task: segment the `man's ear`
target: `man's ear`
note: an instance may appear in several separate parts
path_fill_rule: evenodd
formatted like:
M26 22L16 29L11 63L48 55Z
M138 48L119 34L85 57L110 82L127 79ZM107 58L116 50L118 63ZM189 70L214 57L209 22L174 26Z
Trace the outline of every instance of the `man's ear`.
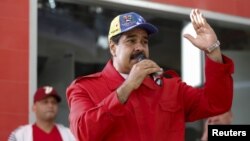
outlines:
M109 44L110 48L110 52L114 58L116 55L116 44L112 41L110 39Z
M35 102L32 106L32 111L35 112L36 111L36 107Z

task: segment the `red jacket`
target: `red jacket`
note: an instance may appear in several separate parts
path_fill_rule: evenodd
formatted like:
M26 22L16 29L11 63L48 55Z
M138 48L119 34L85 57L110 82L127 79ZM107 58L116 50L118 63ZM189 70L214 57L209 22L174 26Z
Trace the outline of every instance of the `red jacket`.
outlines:
M228 58L223 55L224 64L216 63L206 58L206 82L203 88L193 88L182 82L179 77L168 78L164 78L162 87L156 85L152 79L146 78L138 89L132 92L126 104L121 104L117 98L116 90L125 80L114 68L110 60L102 72L79 78L70 85L67 90L67 98L70 109L70 115L69 117L71 129L79 141L184 141L185 127L185 122L189 121L193 121L225 112L231 108L233 94L233 83L231 75L233 72L233 62Z

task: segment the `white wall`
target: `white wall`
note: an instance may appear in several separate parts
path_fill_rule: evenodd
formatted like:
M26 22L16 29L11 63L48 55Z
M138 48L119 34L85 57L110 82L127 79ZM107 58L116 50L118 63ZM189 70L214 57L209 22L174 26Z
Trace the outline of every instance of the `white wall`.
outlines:
M233 59L235 66L235 71L233 75L234 83L234 95L232 111L233 111L233 124L249 124L250 122L250 114L249 110L250 106L250 67L249 63L250 57L250 51L248 50L244 50L240 51L223 51L223 53Z

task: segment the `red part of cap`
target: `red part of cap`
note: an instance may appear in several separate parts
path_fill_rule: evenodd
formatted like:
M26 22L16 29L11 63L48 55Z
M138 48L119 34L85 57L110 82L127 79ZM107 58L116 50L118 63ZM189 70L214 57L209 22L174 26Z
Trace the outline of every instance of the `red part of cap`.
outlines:
M34 99L34 103L41 100L46 98L50 96L51 96L55 97L58 102L62 101L61 100L61 98L53 87L49 86L46 86L38 88L36 92L35 91Z

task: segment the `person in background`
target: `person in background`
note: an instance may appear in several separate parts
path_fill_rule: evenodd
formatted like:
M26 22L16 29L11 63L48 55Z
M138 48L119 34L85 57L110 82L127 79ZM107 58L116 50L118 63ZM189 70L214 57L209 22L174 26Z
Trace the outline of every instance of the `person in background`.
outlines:
M229 111L219 115L207 118L204 123L204 128L203 133L201 139L201 141L208 141L208 125L228 125L232 123L233 117L232 111L231 110Z
M61 124L59 124L55 123L55 119L58 112L58 105L61 100L61 98L53 87L49 86L45 86L37 89L34 96L34 102L32 108L32 109L36 116L36 123L21 126L14 130L10 135L8 139L8 141L75 141L75 139L73 135L69 129Z
M196 38L186 33L184 36L199 49L205 51L206 55L206 66L205 71L206 81L203 88L198 88L192 87L181 81L181 79L175 72L168 70L164 72L158 64L149 58L149 42L150 36L158 31L156 27L148 22L140 15L134 12L125 13L117 16L111 22L108 36L110 52L112 56L102 71L94 74L77 78L67 89L66 95L70 111L69 119L71 131L79 141L184 141L185 133L185 123L198 120L223 113L227 111L231 108L233 95L233 80L231 75L234 68L232 60L221 54L219 41L214 31L207 22L198 9L193 9L190 15L193 26L197 34ZM165 74L173 76L169 78L164 77Z

